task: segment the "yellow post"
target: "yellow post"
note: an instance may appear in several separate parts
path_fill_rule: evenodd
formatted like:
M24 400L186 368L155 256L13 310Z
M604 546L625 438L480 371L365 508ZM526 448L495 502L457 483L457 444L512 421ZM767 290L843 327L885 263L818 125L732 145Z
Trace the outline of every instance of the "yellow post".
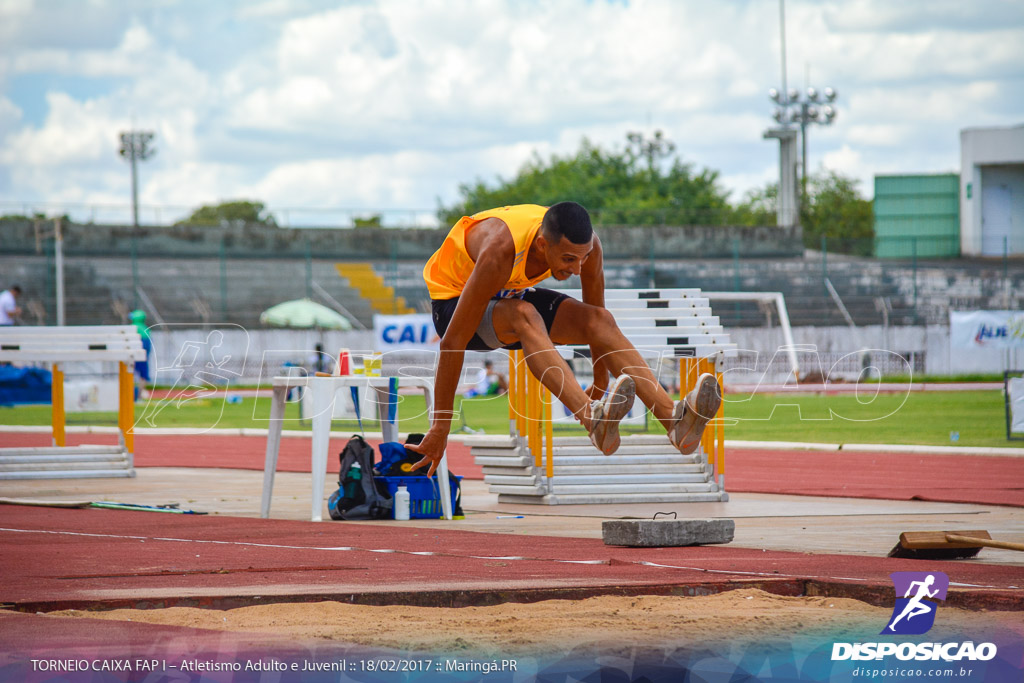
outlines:
M686 363L686 359L682 358L679 358L678 377L679 396L682 400L685 396L685 385Z
M134 382L133 373L128 369L128 365L124 362L119 362L119 428L122 434L126 450L130 453L134 452L133 444L134 406Z
M527 374L527 369L523 350L517 350L517 398L516 403L518 432L520 437L525 436L527 432L526 415L527 384L526 380Z
M691 358L680 358L680 383L680 399L685 398L686 394L692 389L694 382L693 374L695 359Z
M118 403L117 426L123 437L125 426L125 398L124 365L123 361L118 363Z
M719 475L724 475L725 465L725 449L724 442L725 438L724 431L724 388L721 373L716 373L716 378L723 392L723 399L719 406L716 418L717 450L716 468Z
M700 364L699 359L695 358L690 359L690 364L688 376L687 391L691 391L696 385L696 380L700 373Z
M710 464L715 461L714 446L714 426L709 429L705 429L702 438L702 446ZM707 358L702 358L699 362L698 376L702 374L712 372L712 369Z
M510 423L510 436L515 436L517 423L514 400L517 393L516 384L516 374L515 351L508 351L508 388L506 394L506 399L508 402L508 412Z
M540 424L540 383L531 372L527 377L528 394L528 410L527 414L528 424L528 435L529 447L534 457L535 466L539 468L542 464L542 450L540 440L541 435Z
M546 449L546 476L550 479L553 475L553 428L552 407L553 401L551 391L544 386L543 392L544 408L543 416L545 431Z
M64 374L57 363L53 363L51 379L52 425L52 433L53 445L63 448L66 444L65 423L64 388Z

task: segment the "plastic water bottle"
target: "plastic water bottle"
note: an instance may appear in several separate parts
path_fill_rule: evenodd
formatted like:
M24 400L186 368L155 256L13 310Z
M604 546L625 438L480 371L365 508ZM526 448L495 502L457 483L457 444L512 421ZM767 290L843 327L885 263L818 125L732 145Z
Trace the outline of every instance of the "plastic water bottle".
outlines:
M345 485L345 497L352 499L356 499L360 491L362 475L361 466L358 462L354 462L351 466L347 475Z
M394 497L394 520L410 520L410 495L405 485L398 487Z

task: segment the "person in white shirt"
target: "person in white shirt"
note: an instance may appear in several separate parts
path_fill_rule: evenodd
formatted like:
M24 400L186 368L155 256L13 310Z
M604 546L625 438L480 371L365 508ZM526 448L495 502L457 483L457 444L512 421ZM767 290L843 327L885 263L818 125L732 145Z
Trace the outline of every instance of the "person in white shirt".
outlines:
M21 295L22 291L20 285L13 285L7 290L0 292L0 326L11 326L15 324L15 320L20 316L22 310L17 304L17 297Z

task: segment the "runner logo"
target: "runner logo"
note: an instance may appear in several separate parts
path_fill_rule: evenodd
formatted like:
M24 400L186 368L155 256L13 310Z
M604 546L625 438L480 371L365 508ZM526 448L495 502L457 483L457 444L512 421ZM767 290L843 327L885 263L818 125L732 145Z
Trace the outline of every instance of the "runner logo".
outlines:
M937 606L936 600L945 600L949 582L948 576L941 572L896 572L891 574L897 596L893 612L888 624L881 634L919 635L925 633L931 629L934 623Z

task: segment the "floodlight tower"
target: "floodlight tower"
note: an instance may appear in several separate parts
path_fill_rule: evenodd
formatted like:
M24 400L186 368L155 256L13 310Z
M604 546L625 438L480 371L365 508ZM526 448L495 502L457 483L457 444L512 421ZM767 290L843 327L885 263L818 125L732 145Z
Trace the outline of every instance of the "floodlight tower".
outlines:
M839 94L829 86L820 91L814 87L808 87L804 96L795 88L787 88L785 21L785 0L779 0L780 26L780 45L782 90L769 89L769 96L776 104L774 118L780 125L765 132L762 137L778 139L780 146L780 177L777 202L777 219L779 226L799 225L798 201L796 187L796 130L792 125L798 123L802 148L801 173L802 199L806 199L807 159L807 127L811 122L829 126L837 116L833 104Z
M782 123L799 123L802 151L801 167L802 193L805 197L808 171L807 156L807 128L809 124L831 125L836 118L837 112L833 105L838 96L837 91L829 86L820 91L815 87L809 86L803 94L795 88L791 88L784 94L773 88L769 90L769 96L777 105L773 115L776 121Z
M152 157L156 150L149 147L149 143L153 140L155 134L147 131L129 131L120 133L121 146L118 153L131 163L132 196L133 218L133 227L137 230L139 226L138 213L137 168L137 162L146 160Z

